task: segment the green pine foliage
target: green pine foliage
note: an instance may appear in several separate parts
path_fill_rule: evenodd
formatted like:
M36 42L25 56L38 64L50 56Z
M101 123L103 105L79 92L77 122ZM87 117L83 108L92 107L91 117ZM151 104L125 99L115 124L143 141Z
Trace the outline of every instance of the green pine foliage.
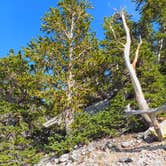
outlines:
M0 120L0 165L4 166L17 165L35 165L44 154L55 155L59 156L64 153L71 151L75 145L87 144L90 141L104 137L114 137L126 132L141 131L147 128L142 122L142 118L133 116L129 117L125 116L124 111L126 105L130 103L132 108L137 109L137 105L134 92L128 72L126 69L123 57L123 47L121 43L125 43L125 32L123 28L122 21L118 14L116 14L108 18L104 18L104 24L103 26L105 37L102 41L98 40L90 26L93 18L87 11L92 8L92 4L85 0L61 0L55 8L50 8L48 12L43 16L41 28L43 35L29 42L27 47L15 54L13 49L10 50L8 56L0 59L0 111L1 115ZM146 100L151 108L160 106L166 102L166 85L165 36L165 25L163 20L165 20L164 1L136 0L135 1L139 7L141 18L138 22L134 22L131 16L126 13L127 22L131 30L132 43L131 52L131 62L134 58L140 34L142 35L143 43L140 49L138 61L136 67L136 71L145 95ZM110 105L94 114L90 114L83 111L83 109L105 99L110 100ZM49 128L44 128L42 124L51 118L63 114L63 124L50 126ZM64 123L68 115L73 117L70 127L71 131L67 133ZM159 43L163 38L163 46L160 51L161 55L161 59L158 63L156 57L159 50ZM110 29L110 23L116 34L116 37ZM159 29L154 28L154 23L158 25Z
M137 9L140 13L141 14L141 18L140 22L142 22L142 28L140 29L144 34L145 30L147 32L146 35L147 36L151 35L151 37L153 36L152 41L151 39L152 49L156 54L156 55L160 52L161 56L160 61L160 72L165 75L166 71L166 54L165 56L166 48L166 21L165 23L166 17L166 5L165 0L154 0L156 1L150 0L132 0L135 1L137 5ZM154 32L150 34L149 33L148 29L149 29L149 26L153 26L152 27ZM161 40L163 45L161 49Z
M0 87L1 91L0 98L0 111L1 115L0 120L0 164L5 166L10 165L23 165L27 164L32 165L39 160L40 154L33 148L32 144L32 140L29 138L35 126L38 126L39 121L42 119L42 110L38 109L39 101L35 99L31 95L31 88L34 88L33 84L33 80L28 72L28 65L19 52L17 56L13 54L15 53L10 51L10 55L6 58L0 59L0 68L1 72L0 77Z

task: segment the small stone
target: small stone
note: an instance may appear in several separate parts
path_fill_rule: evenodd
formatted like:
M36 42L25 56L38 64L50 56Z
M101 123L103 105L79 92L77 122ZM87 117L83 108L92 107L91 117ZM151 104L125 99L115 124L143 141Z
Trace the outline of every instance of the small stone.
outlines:
M59 164L57 163L59 163L59 159L57 158L53 158L52 160L51 158L51 163Z
M122 142L121 145L123 148L126 148L131 146L132 144L132 142L130 141L125 141L127 142Z
M69 158L69 154L65 154L63 155L59 158L59 162L64 162L68 160Z
M105 148L111 149L114 145L115 147L115 145L111 143L109 142L110 141L106 142L104 149Z
M73 163L69 160L66 164L66 166L73 166Z
M75 144L74 149L78 149L79 148L77 144L76 146Z
M127 158L123 158L119 159L119 162L122 163L128 163L134 161L130 158L126 157Z
M140 140L136 140L137 143L141 143L143 141L139 139Z
M163 145L163 150L165 150L166 152L166 145Z
M76 161L80 159L81 155L78 151L73 151L72 154L71 154L69 159L72 161Z
M107 142L104 147L103 150L109 149L110 150L115 152L120 151L118 147L116 147L118 146L113 143L109 142Z
M92 151L96 148L92 145L89 145L87 149L87 151L91 152Z
M87 152L87 150L86 149L82 149L81 151L81 155L85 155Z

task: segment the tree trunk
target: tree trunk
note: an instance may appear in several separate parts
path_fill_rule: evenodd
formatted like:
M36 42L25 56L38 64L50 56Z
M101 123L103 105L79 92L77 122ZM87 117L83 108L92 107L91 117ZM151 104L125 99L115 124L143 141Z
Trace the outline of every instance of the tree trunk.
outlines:
M75 84L75 82L74 77L72 72L73 68L73 39L74 23L75 25L74 20L74 12L71 19L71 26L70 31L68 36L69 42L70 40L69 49L69 57L68 74L67 86L68 88L66 92L67 94L67 108L65 112L64 112L65 128L67 133L71 132L70 131L70 126L74 119L74 114L75 110L73 108L73 92Z

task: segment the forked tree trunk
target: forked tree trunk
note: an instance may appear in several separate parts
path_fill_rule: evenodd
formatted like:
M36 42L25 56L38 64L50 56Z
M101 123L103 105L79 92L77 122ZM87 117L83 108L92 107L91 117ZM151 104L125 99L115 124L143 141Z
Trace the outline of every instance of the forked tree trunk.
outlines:
M136 99L138 103L140 110L149 110L149 107L147 101L145 99L140 83L136 74L135 68L133 66L130 62L130 50L131 42L130 29L128 27L125 17L124 11L122 11L121 14L123 24L126 34L126 43L124 47L124 57L126 66L129 72L133 87L136 95ZM153 126L157 134L159 139L161 140L162 138L162 134L155 114L143 114L143 116L146 121L149 125L150 126L154 125ZM138 59L138 54L139 48L141 44L142 40L141 39L139 47L137 49L136 55Z

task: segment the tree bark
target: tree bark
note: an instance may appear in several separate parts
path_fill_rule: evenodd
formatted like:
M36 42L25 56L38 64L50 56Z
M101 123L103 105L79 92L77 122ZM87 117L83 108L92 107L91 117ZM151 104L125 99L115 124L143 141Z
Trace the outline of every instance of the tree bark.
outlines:
M157 59L158 63L160 63L161 53L161 49L162 51L164 39L162 38L159 42L160 45L159 50L157 55Z

